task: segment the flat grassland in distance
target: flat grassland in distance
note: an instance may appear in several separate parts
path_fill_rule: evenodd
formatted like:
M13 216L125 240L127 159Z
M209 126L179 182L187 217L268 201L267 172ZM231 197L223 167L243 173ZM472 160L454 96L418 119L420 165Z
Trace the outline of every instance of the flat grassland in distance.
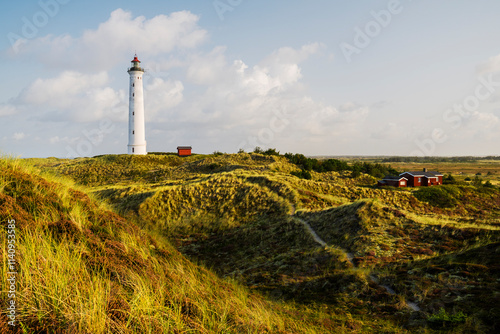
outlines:
M445 175L450 174L458 179L462 180L468 177L472 179L477 175L481 177L485 181L489 181L496 185L500 184L500 160L480 160L476 162L465 162L461 163L451 162L429 163L389 163L390 165L399 170L407 171L411 170L415 171L420 170L424 167L432 171L438 171Z
M324 156L315 158L322 159L335 158L347 161L351 163L357 161L375 163L380 163L385 165L389 165L400 171L418 171L426 168L431 171L438 171L445 175L449 174L462 180L468 177L472 179L477 175L481 177L485 182L489 180L493 184L500 185L500 159L479 158L469 157L463 161L453 161L455 158L439 157L433 158L428 161L424 158L419 158L420 162L406 161L398 161L398 157L391 158L389 157L330 157Z
M488 173L497 174L494 176L500 176L500 160L480 160L476 162L469 162L457 163L451 162L429 163L389 163L394 167L403 170L421 170L424 166L430 170L438 170L444 174L460 175L464 174L470 176L476 175L477 173L481 173L484 178Z
M499 160L455 162L444 161L383 161L388 158L309 159L301 155L281 155L273 149L252 153L196 155L182 159L173 154L149 154L145 156L113 155L74 159L0 159L0 220L15 219L18 223L20 260L18 319L28 332L129 333L445 333L498 333L500 329L500 190L494 183L500 172ZM376 180L386 174L425 168L452 175L444 186L415 189L376 188ZM5 307L0 316L0 331L7 328ZM0 240L5 246L6 238L3 233Z

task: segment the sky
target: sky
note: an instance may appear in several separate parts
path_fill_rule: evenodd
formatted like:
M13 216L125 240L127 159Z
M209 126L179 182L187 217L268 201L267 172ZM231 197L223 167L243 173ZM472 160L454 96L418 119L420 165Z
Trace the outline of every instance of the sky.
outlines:
M0 57L4 79L0 87L0 153L13 156L70 158L106 154L123 154L127 152L129 67L136 52L146 71L144 80L147 148L149 152L175 152L177 146L192 146L195 153L252 151L256 147L309 155L368 155L429 156L500 155L500 2L493 0L388 0L358 1L336 0L177 0L161 1L32 0L5 2L1 11Z

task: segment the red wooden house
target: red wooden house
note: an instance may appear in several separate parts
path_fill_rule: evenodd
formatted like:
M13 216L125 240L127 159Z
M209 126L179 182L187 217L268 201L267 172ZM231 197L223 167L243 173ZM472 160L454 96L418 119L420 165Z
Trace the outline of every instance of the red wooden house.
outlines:
M424 167L423 171L415 171L405 172L399 175L408 179L408 186L415 187L421 186L425 186L442 185L443 183L443 175L437 172L429 171Z
M192 155L191 154L192 146L178 146L177 148L178 152L178 156L183 157Z
M425 167L422 171L411 171L402 173L398 176L386 176L383 180L379 180L377 185L380 186L405 187L431 186L436 185L443 185L443 175L437 172L428 171Z

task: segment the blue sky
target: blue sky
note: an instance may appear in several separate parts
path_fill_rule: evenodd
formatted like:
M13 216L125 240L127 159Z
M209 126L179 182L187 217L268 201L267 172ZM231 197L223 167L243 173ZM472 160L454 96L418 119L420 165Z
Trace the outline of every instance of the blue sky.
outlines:
M263 1L259 0L147 1L116 1L42 0L5 3L2 12L1 60L6 79L0 92L0 152L27 157L67 157L125 153L127 148L128 78L126 70L136 51L146 70L146 136L149 151L174 151L178 145L191 145L197 153L250 151L256 146L312 155L500 155L500 26L498 1L419 1L415 0L363 1Z

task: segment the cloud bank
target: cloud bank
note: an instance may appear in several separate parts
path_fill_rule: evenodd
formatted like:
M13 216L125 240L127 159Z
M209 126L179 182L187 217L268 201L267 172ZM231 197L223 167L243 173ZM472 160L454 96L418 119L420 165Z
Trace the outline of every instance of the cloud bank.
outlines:
M370 106L354 101L336 101L336 105L315 98L305 80L304 65L321 57L329 57L325 43L313 42L298 47L282 46L270 51L254 63L230 56L226 45L212 45L209 32L199 25L200 16L183 11L147 18L117 8L109 18L94 29L88 29L79 36L63 35L48 35L19 44L16 59L35 62L45 75L36 77L15 96L0 104L1 130L3 134L0 145L27 156L65 156L85 146L85 155L127 152L128 76L125 72L136 49L147 71L145 75L146 119L148 150L153 151L174 151L177 145L192 145L195 152L208 153L215 151L235 152L239 149L252 150L255 146L274 147L283 152L289 151L310 154L378 154L389 149L394 154L403 154L414 149L416 140L428 136L428 120L417 120L408 125L403 119L384 119L384 109L393 108L392 101L383 101ZM459 131L445 129L450 140L441 147L477 138L486 141L498 139L500 124L498 112L479 109L468 114ZM478 74L500 71L500 55L477 66Z

